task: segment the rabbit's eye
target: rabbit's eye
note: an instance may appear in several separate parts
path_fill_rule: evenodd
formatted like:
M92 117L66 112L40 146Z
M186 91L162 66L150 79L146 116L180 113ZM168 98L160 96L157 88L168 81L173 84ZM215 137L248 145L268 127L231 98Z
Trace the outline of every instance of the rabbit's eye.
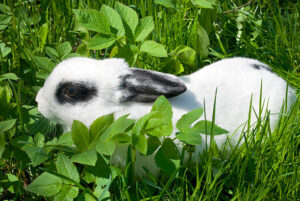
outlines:
M71 86L69 86L65 88L64 87L63 92L64 94L70 97L74 97L79 94L79 90L75 87Z
M58 103L63 104L67 103L74 104L78 103L79 102L86 102L90 100L95 96L97 95L97 90L95 86L91 83L85 82L63 82L58 85L55 95L58 102Z

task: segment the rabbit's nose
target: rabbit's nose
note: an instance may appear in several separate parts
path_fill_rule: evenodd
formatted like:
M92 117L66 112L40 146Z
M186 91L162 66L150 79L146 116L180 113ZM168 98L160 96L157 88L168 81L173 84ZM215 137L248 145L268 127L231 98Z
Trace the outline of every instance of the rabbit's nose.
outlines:
M35 100L38 104L41 100L43 89L42 87L38 92Z

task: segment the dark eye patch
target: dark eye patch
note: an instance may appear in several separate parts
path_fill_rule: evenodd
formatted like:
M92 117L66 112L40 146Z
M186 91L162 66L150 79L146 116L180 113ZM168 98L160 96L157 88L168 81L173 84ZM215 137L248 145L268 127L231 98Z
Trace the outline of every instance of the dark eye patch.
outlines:
M55 95L58 102L58 103L63 104L67 103L74 104L81 102L85 102L90 100L97 95L97 88L90 83L86 82L61 82L57 87L57 89Z
M255 64L251 64L252 67L259 70L261 69L265 69L271 72L273 71L266 65L262 64L258 64L254 63Z

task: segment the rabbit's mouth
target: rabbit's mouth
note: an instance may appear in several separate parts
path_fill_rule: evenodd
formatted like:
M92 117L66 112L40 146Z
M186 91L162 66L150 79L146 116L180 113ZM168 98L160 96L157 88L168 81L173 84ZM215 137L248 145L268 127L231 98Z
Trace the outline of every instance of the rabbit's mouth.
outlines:
M38 106L38 110L42 115L43 116L48 119L57 123L59 123L60 122L58 118L49 111L49 107L50 109L48 101L43 98L43 88L41 88L38 92L38 93L35 100L37 102Z
M49 111L47 107L43 106L41 105L43 104L38 103L38 108L39 112L43 115L42 116L56 123L60 123L60 120L54 115L50 112Z

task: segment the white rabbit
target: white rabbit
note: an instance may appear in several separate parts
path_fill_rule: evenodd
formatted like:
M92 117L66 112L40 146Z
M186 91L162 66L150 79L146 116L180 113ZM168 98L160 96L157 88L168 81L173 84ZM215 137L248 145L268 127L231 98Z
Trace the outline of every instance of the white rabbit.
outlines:
M205 99L206 118L211 121L216 88L217 90L215 124L229 131L227 135L214 136L219 147L225 142L228 136L236 131L237 134L232 137L232 142L236 143L240 136L241 126L247 122L251 96L253 111L258 112L259 108L260 91L262 82L262 97L271 113L271 126L274 126L276 119L286 95L287 82L272 72L268 66L256 60L245 58L237 58L225 59L209 65L190 75L179 77L168 74L133 68L129 68L124 59L112 59L98 60L86 58L70 58L57 65L38 93L36 99L39 111L48 119L61 123L65 130L70 130L73 120L78 120L89 126L96 118L113 112L116 118L129 113L131 118L138 119L151 110L152 102L161 95L168 97L173 109L173 121L174 125L181 116L192 109L202 107ZM125 163L126 152L125 147L120 147L113 159L116 163ZM147 166L155 175L159 169L153 167L153 158L138 164L137 171L143 172L142 166ZM290 106L295 98L295 91L288 87L288 105ZM253 112L251 124L256 121ZM203 147L197 147L198 151L202 151ZM175 130L171 137L175 137ZM206 138L202 136L204 144Z

